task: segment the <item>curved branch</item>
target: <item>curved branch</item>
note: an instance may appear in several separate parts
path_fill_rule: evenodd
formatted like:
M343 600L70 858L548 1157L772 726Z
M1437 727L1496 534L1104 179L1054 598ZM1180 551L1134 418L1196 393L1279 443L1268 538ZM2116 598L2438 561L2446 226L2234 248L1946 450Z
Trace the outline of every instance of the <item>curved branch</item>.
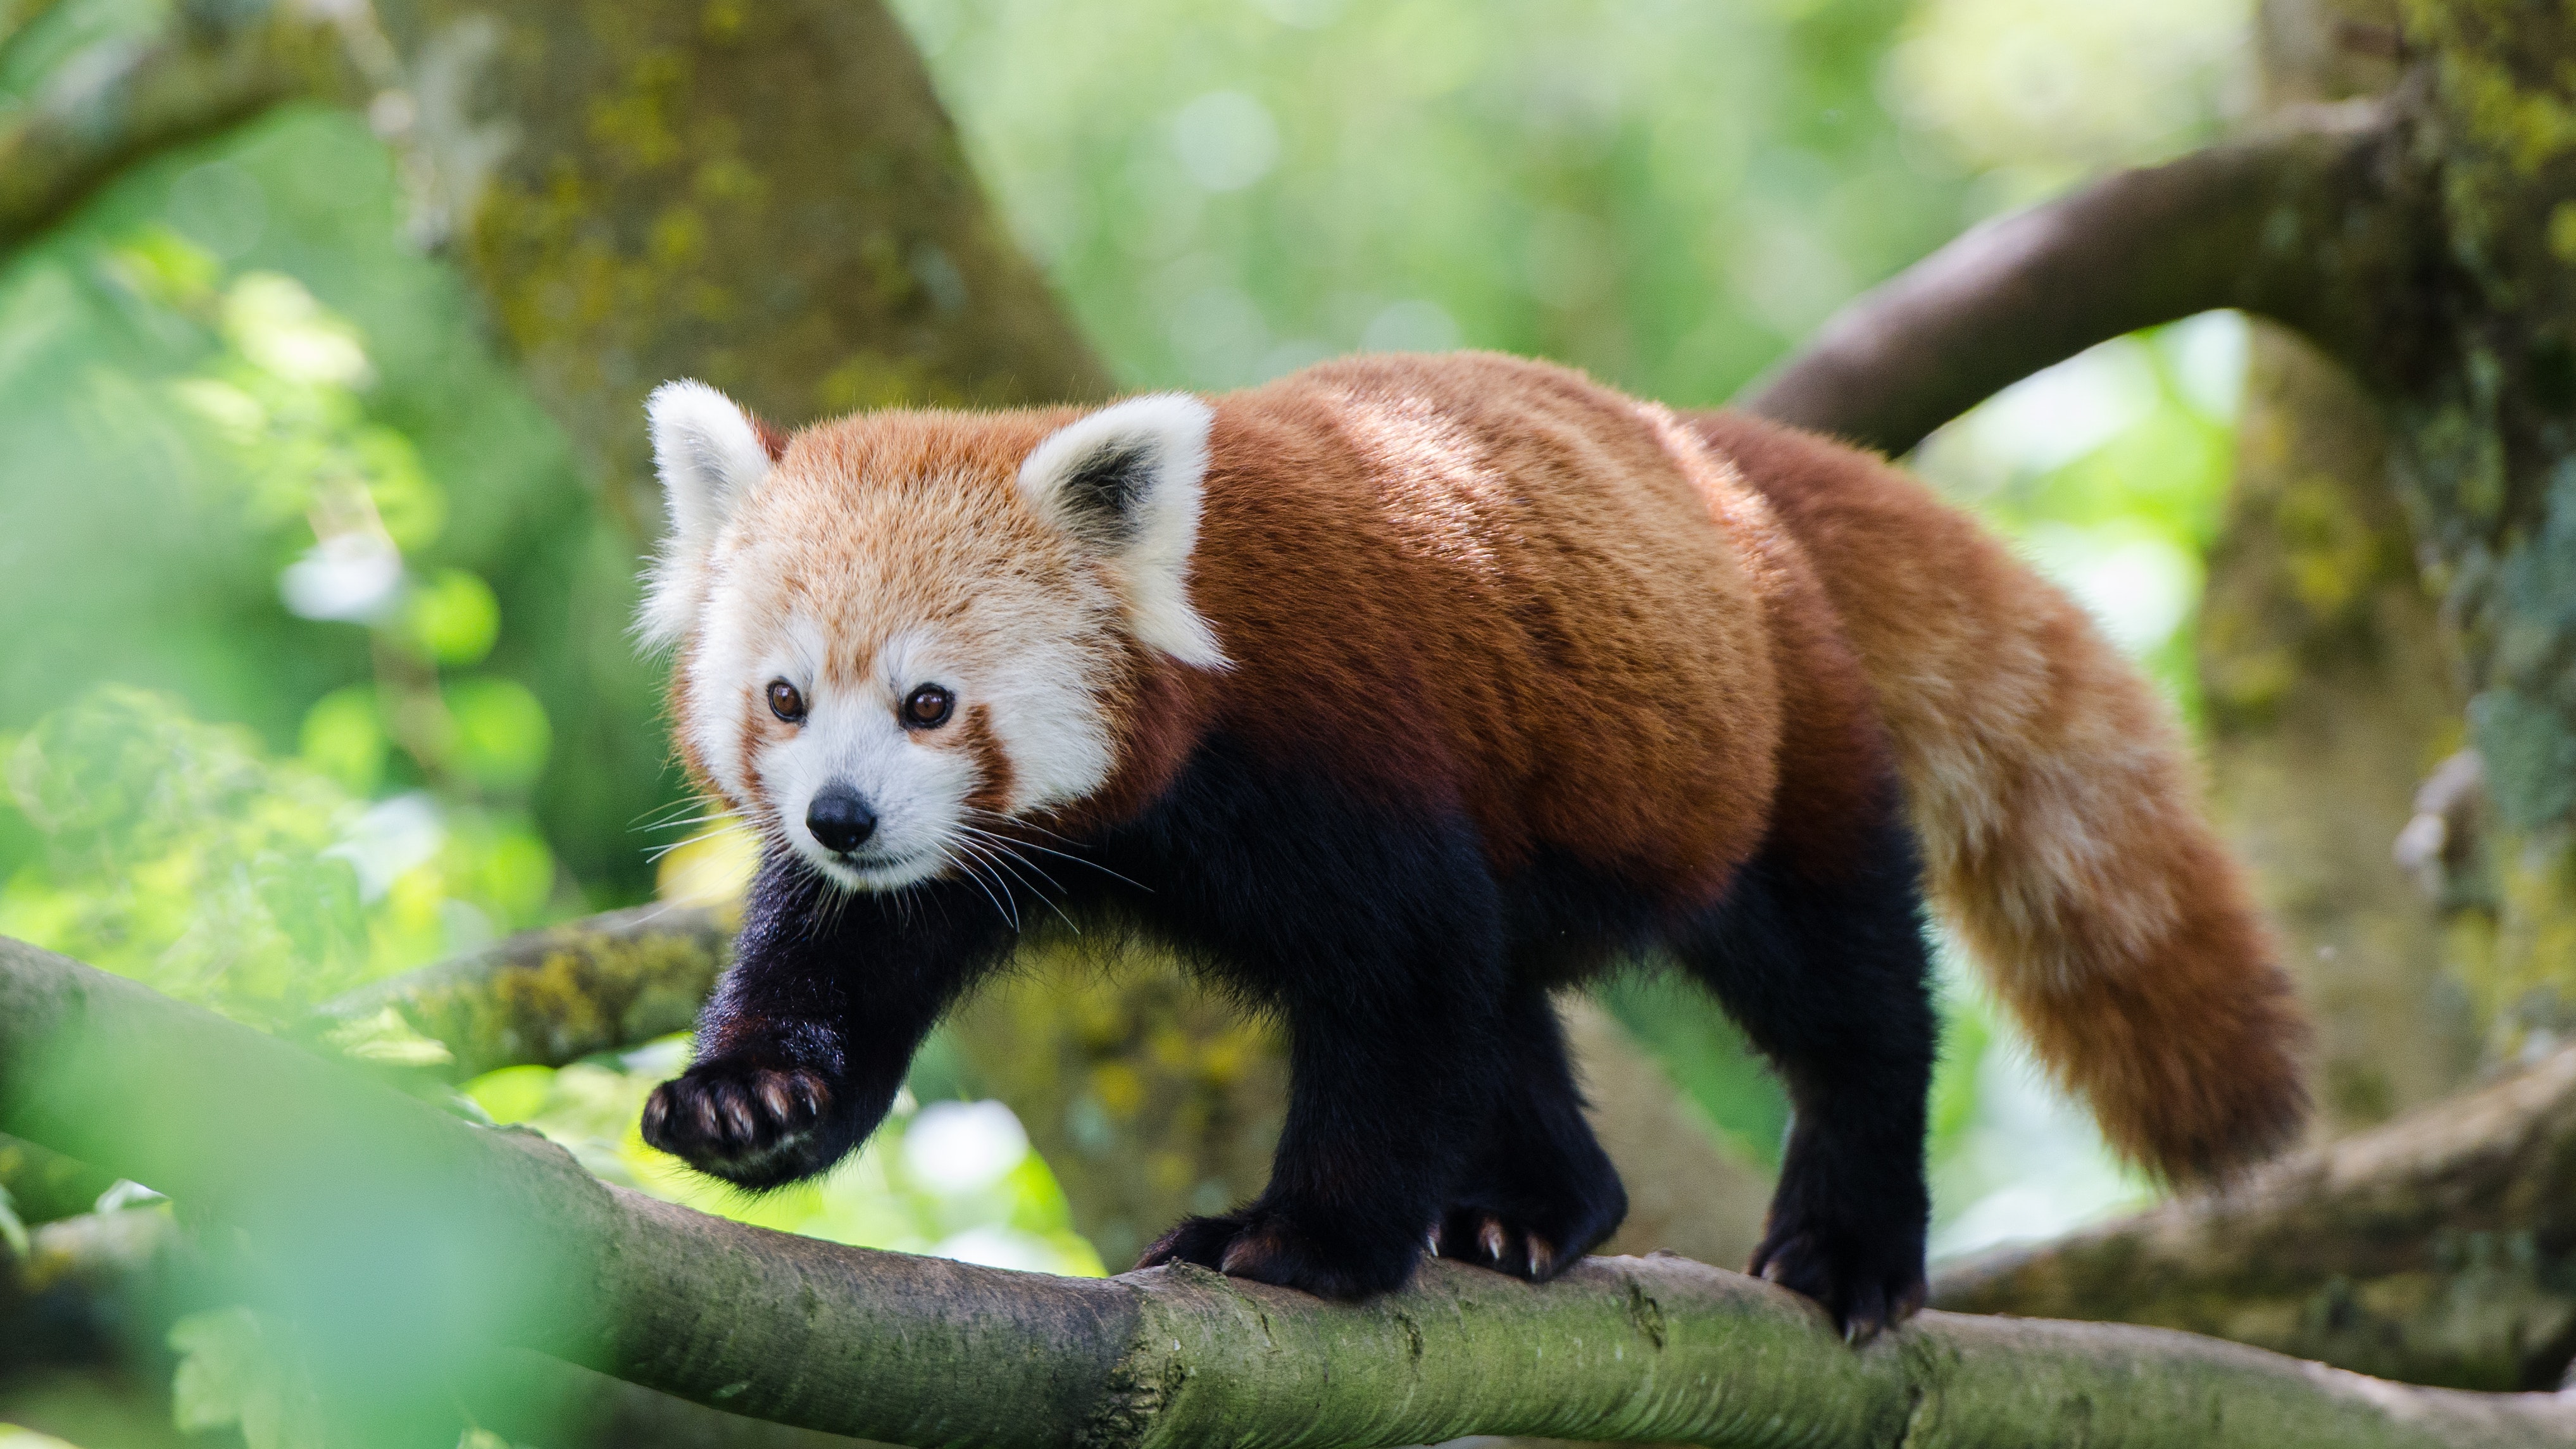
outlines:
M2262 1167L2225 1194L2182 1200L2045 1245L2002 1251L1952 1269L1935 1285L1935 1301L1951 1309L2145 1322L2199 1332L2415 1381L2494 1389L2554 1385L2576 1347L2576 1048L2568 1048L2529 1070L2384 1125Z
M393 1007L414 1029L446 1046L454 1057L443 1071L460 1079L505 1066L563 1064L687 1029L731 957L737 911L653 903L520 933L479 951L404 973L325 1003L298 1032L310 1036Z
M1450 1264L1427 1265L1413 1288L1361 1306L1336 1305L1192 1269L1083 1282L842 1247L728 1223L602 1185L541 1139L467 1126L293 1048L58 956L0 940L0 1128L169 1188L190 1209L242 1227L278 1265L281 1306L334 1330L317 1351L399 1381L492 1338L770 1421L918 1445L1406 1444L1480 1431L1725 1444L2060 1444L2095 1423L2116 1423L2131 1446L2495 1446L2563 1444L2576 1429L2576 1400L2409 1389L2167 1330L1933 1315L1858 1352L1836 1340L1817 1311L1781 1289L1673 1257L1590 1260L1545 1289Z
M293 4L271 4L238 21L217 27L180 26L164 37L125 48L103 47L71 64L0 130L0 251L20 245L59 220L96 189L130 165L162 149L216 133L295 95L333 87L339 74L336 35L327 22Z
M2076 193L1973 229L1839 311L1803 350L1749 386L1734 405L1776 420L1832 434L1896 455L1910 450L1934 429L2010 383L2110 338L2214 308L2239 308L2279 319L2342 356L2367 346L2364 307L2413 250L2414 209L2394 201L2382 157L2397 133L2393 110L2365 103L2299 112L2294 125L2263 138L2206 149L2165 165L2116 173Z

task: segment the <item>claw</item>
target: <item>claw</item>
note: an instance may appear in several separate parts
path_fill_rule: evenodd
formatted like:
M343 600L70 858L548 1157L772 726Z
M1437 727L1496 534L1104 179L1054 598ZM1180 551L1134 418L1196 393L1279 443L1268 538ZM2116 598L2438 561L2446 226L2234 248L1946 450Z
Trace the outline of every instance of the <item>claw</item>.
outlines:
M796 1114L797 1108L781 1078L774 1074L761 1078L758 1089L763 1102L768 1108L772 1116L782 1121L788 1120Z
M1507 1246L1507 1239L1501 1223L1494 1217L1488 1216L1482 1223L1479 1233L1479 1243L1489 1258L1498 1264L1503 1261Z

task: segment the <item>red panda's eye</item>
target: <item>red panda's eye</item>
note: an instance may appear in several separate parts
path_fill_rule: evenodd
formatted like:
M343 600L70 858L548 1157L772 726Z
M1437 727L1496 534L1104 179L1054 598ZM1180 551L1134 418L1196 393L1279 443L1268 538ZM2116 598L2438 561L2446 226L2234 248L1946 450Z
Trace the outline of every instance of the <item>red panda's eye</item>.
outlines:
M802 722L807 712L806 704L797 688L785 680L772 681L767 690L768 702L774 714L782 720L791 723Z
M947 721L953 709L954 701L951 692L939 686L926 684L918 687L906 698L903 708L904 722L912 727L926 729L935 728Z

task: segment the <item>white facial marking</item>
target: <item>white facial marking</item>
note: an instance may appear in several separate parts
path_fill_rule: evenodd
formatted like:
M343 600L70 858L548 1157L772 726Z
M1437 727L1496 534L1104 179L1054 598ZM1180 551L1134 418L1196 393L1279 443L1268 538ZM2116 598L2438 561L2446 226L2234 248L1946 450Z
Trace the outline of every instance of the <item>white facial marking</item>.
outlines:
M925 636L908 634L889 641L855 683L826 670L827 643L813 622L799 615L786 621L776 645L759 660L752 688L765 710L768 683L781 679L796 687L805 704L805 718L756 748L754 762L781 836L827 877L850 889L889 890L928 877L949 864L944 853L980 779L971 753L935 736L958 728L966 700ZM876 818L872 832L845 855L818 841L807 822L815 797L834 787L853 793ZM959 709L937 730L911 730L900 720L901 701L923 683L941 684L960 695Z
M1189 603L1186 582L1198 527L1213 411L1205 401L1185 394L1156 394L1121 402L1069 424L1040 443L1023 463L1018 485L1034 507L1055 526L1105 554L1126 608L1129 627L1139 641L1183 663L1219 670L1228 664L1214 632Z

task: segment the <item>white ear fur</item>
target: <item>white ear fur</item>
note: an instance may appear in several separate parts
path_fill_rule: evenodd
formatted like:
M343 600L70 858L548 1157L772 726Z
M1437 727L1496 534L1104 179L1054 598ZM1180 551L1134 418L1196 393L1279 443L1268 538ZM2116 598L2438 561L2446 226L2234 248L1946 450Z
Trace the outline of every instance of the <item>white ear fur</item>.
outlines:
M767 474L772 462L748 416L737 404L704 383L682 380L665 383L650 396L647 411L657 470L664 487L670 526L649 572L637 632L648 648L667 647L687 633L692 617L705 597L707 557L717 533L747 490Z
M1213 412L1205 401L1186 394L1168 393L1130 399L1075 421L1046 438L1026 459L1017 478L1022 494L1055 527L1108 554L1122 584L1133 632L1140 641L1184 663L1214 669L1228 666L1216 635L1189 603L1186 582L1198 526Z

